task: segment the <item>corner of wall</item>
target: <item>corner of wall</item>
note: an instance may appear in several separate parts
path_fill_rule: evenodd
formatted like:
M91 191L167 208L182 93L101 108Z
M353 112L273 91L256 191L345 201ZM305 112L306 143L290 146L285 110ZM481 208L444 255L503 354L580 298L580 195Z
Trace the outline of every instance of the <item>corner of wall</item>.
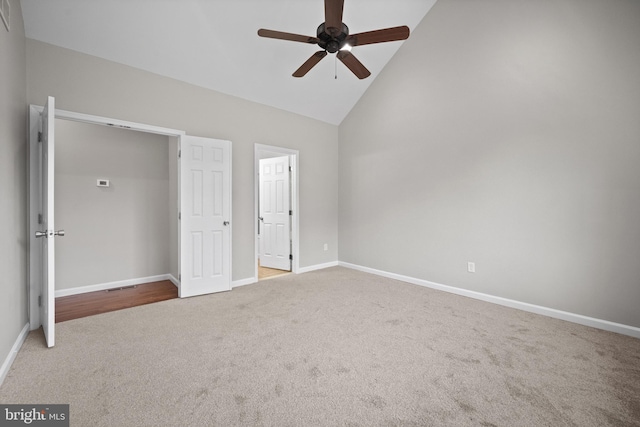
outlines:
M19 0L11 0L10 31L5 30L4 25L0 25L0 31L4 33L0 38L0 73L3 77L0 81L0 201L0 223L4 228L3 237L0 241L0 270L3 276L0 304L0 360L4 360L1 375L5 375L13 359L17 343L21 343L28 330L28 325L27 264L27 156L28 152L27 139L26 50L26 40L21 8Z

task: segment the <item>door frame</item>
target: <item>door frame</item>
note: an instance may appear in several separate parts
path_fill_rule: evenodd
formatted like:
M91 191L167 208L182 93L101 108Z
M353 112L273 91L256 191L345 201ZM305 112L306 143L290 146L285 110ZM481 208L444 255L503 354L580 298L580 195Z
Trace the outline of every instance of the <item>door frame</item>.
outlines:
M39 160L38 137L40 117L45 107L31 104L29 108L29 149L29 167L28 180L29 196L28 200L29 224L28 253L29 253L28 286L29 299L28 310L30 329L35 330L42 325L38 301L41 290L41 273L42 261L38 243L35 237L35 231L39 230L38 218L39 210ZM155 126L98 116L55 109L55 118L105 126L116 127L130 130L163 135L179 138L187 133L185 131Z
M299 151L297 150L255 143L254 148L254 253L254 281L258 282L258 266L259 252L258 229L259 205L259 161L262 156L268 154L274 154L273 157L282 156L289 156L292 170L291 177L291 208L292 212L291 225L291 235L292 249L291 251L293 258L291 266L291 272L297 274L299 270L299 189L298 181L299 175Z

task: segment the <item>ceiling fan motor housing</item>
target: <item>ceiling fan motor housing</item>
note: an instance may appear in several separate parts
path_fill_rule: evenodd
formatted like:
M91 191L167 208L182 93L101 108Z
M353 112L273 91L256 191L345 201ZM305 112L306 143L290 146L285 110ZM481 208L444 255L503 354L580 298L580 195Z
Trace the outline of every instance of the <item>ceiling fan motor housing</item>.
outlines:
M347 26L342 22L342 28L340 33L336 35L332 35L326 31L325 23L323 23L318 26L317 33L317 37L320 41L318 44L320 47L330 53L335 53L342 49L346 43L346 39L349 34L349 30Z

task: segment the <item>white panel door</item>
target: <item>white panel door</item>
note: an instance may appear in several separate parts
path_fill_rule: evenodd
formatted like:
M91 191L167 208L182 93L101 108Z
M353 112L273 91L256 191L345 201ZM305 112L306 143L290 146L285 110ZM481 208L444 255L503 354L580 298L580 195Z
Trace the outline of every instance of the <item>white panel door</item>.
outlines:
M290 219L290 164L288 156L259 160L260 188L259 204L260 220L260 266L291 271L291 249L290 234L291 230Z
M231 142L191 136L181 136L180 182L181 214L180 235L180 297L186 297L230 290L231 284Z
M41 203L41 220L40 231L35 232L42 245L42 287L40 297L40 316L48 348L53 347L55 342L55 236L65 234L60 231L55 231L54 210L54 170L55 136L54 132L55 116L55 101L54 97L48 97L43 110L41 124L41 144L40 161L41 185L40 189Z

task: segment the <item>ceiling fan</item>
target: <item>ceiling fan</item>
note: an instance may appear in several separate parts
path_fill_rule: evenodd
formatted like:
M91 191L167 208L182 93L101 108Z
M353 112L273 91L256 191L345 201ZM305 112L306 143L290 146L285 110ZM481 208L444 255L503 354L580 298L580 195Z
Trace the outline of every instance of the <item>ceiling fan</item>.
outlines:
M325 0L325 21L318 26L316 37L295 34L265 29L258 29L258 35L262 37L293 41L318 45L322 50L315 53L293 73L293 77L303 77L329 53L337 53L337 58L343 63L360 79L366 78L372 73L349 51L347 46L352 47L371 44L403 40L408 39L410 31L407 26L401 26L359 33L350 35L348 27L342 22L344 0Z

